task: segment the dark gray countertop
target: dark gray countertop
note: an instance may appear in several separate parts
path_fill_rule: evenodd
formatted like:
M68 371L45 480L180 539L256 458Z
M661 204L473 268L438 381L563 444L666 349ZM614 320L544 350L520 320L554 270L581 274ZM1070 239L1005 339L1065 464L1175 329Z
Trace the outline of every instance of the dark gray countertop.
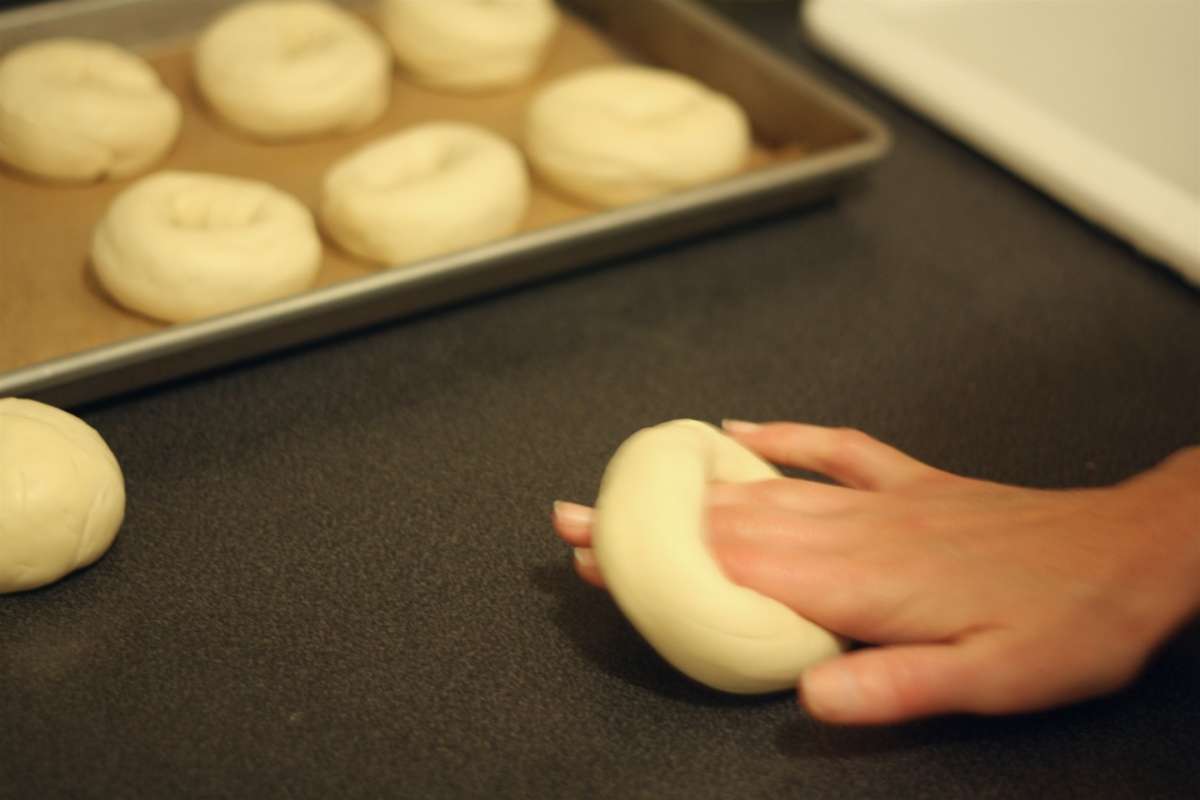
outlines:
M794 2L728 3L737 19L883 116L897 137L893 154L856 193L834 202L81 410L116 451L128 478L128 519L112 551L96 566L44 590L0 598L0 797L972 797L1171 797L1195 792L1200 731L1200 628L1181 633L1126 693L1064 710L1008 719L953 718L869 731L820 727L804 717L791 698L729 699L692 686L659 662L599 592L577 582L547 520L552 498L590 500L610 451L635 428L676 417L787 418L860 427L944 468L1037 487L1111 483L1200 438L1200 302L1194 289L811 53L793 30Z

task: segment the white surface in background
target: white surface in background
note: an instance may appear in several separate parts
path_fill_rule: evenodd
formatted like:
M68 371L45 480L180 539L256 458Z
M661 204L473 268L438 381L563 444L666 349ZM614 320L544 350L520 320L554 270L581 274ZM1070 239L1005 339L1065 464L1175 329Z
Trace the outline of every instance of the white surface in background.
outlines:
M1087 217L1108 228L1200 286L1200 0L810 0L802 6L802 22L816 44Z

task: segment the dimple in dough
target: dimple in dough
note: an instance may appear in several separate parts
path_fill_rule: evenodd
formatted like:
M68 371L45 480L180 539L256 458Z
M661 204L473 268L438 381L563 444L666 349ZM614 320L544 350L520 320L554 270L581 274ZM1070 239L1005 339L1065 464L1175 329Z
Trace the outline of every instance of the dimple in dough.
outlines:
M596 506L594 550L606 583L620 608L643 636L667 661L695 680L721 691L742 694L766 693L793 688L801 672L810 665L840 653L843 643L838 637L802 617L779 602L729 581L709 551L705 533L705 490L710 481L745 482L777 478L780 473L755 454L711 426L692 420L677 420L639 431L623 443L606 468Z
M231 126L264 140L282 140L358 130L376 120L385 110L390 99L391 57L385 42L362 21L346 11L320 0L260 0L233 8L216 19L200 36L194 55L196 82L209 103Z
M527 80L538 70L560 21L559 12L550 0L383 0L381 24L398 62L407 74L419 82L436 88L460 91L485 91L517 85Z
M41 40L15 49L0 61L0 159L30 174L48 179L79 182L128 176L144 170L166 154L179 134L181 106L150 66L135 54L103 41L69 38Z
M263 182L206 173L161 172L143 178L117 196L94 231L91 260L101 284L123 306L169 323L192 320L283 297L308 287L314 280L321 264L321 244L312 215L297 199Z
M748 157L751 130L744 112L731 98L711 90L690 77L671 71L634 65L611 65L582 70L558 79L537 94L526 112L525 148L536 171L563 192L600 206L617 206L645 200L719 179L739 171Z
M49 584L99 559L109 549L123 520L125 505L124 479L117 460L99 434L79 418L58 409L29 399L0 398L0 593L17 592Z
M325 229L342 248L368 260L397 265L479 245L511 234L524 218L530 197L528 174L519 150L504 138L481 127L458 122L437 122L416 126L370 144L333 165L325 177L320 214Z

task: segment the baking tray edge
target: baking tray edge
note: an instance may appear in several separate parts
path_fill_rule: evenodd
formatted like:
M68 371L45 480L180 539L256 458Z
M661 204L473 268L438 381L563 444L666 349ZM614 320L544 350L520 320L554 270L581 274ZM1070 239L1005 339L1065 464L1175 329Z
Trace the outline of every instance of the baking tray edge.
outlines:
M688 0L643 0L644 4L717 41L749 67L793 87L842 115L860 134L856 141L821 154L771 167L639 205L597 213L589 217L505 239L497 243L351 280L258 306L59 357L0 374L0 396L24 396L68 408L263 355L561 273L830 197L882 158L890 147L890 136L881 122L846 98L840 96L713 13ZM127 9L140 5L139 0L97 0L27 8L0 15L0 42L5 41L5 22L52 36L56 11ZM587 19L589 8L619 5L621 0L588 0L580 10ZM210 9L231 3L207 3Z

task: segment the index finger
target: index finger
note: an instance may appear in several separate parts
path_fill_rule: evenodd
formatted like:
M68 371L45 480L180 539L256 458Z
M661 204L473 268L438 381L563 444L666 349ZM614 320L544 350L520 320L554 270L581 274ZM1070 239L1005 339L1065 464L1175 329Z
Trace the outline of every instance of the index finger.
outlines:
M851 488L874 490L895 488L934 472L934 468L858 430L849 428L833 428L799 423L781 422L759 424L726 419L722 424L725 431L738 441L774 463L808 470L826 475Z

